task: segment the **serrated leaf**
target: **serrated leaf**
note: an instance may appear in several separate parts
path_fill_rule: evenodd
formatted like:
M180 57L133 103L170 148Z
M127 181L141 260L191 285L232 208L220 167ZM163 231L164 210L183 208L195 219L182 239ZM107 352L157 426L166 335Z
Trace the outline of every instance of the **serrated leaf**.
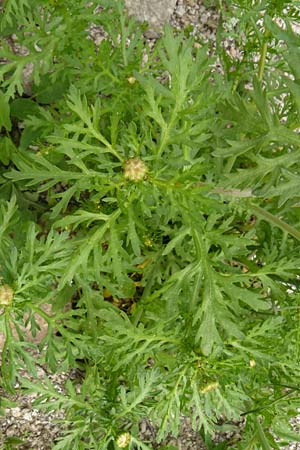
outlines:
M55 219L60 213L65 211L73 195L77 192L78 188L77 182L76 184L75 182L73 186L72 186L60 195L60 199L58 203L53 207L51 215L50 214L51 219Z
M300 177L296 175L289 171L282 169L282 173L289 181L283 181L281 176L280 183L275 187L271 187L267 192L263 192L264 196L273 197L279 196L278 203L280 209L287 201L291 199L295 200L299 196L299 191ZM259 191L258 194L259 197Z
M258 438L261 445L262 450L272 450L266 435L260 423L258 418L255 418L255 421Z
M174 100L174 94L168 89L155 79L151 77L146 78L140 74L138 72L134 71L134 75L138 81L139 81L143 88L144 88L146 92L149 86L150 86L157 95L162 95L162 96L171 100Z
M140 249L141 243L139 237L137 233L134 218L134 213L131 206L130 208L129 206L128 213L128 232L127 243L129 243L130 242L134 253L137 257L141 255L141 247Z
M13 98L16 92L22 97L24 91L23 86L23 73L24 67L26 63L25 60L19 60L17 64L15 62L2 65L2 68L0 65L0 80L2 77L1 71L5 73L12 71L7 79L1 83L6 89L6 94L7 98Z
M261 84L256 77L254 77L253 84L254 89L251 94L251 95L267 128L270 130L275 126L279 125L279 121L275 115L271 110L267 100L266 91L267 90L263 89Z
M289 432L286 430L280 429L276 427L275 432L278 437L288 441L289 442L300 442L300 438L299 433L295 432Z
M219 157L229 157L234 156L236 157L244 154L268 142L267 136L252 139L248 139L244 141L235 141L227 140L227 143L231 146L228 148L219 148L213 152L213 155Z
M176 236L168 243L162 253L163 256L165 256L169 254L176 246L177 245L179 245L185 237L187 235L190 233L190 228L185 228L180 232L178 232Z
M215 320L213 312L209 312L203 316L203 320L199 328L198 332L196 336L196 342L201 338L201 348L203 355L208 356L212 351L213 347L215 343L221 343L221 338L216 326Z
M88 263L89 258L95 247L100 244L103 237L113 221L119 216L121 210L117 210L111 214L110 219L105 222L101 227L95 228L87 235L85 239L78 244L74 249L73 253L69 261L69 266L63 275L60 281L59 288L63 288L67 283L72 283L73 278L80 267L84 274L84 272L89 270ZM95 267L94 270L98 270Z
M5 233L8 229L11 221L13 217L17 210L17 199L15 194L13 194L8 202L6 202L6 208L2 203L1 208L1 213L2 219L0 223L0 246L3 241L3 237Z
M246 304L255 311L264 311L270 309L270 304L265 300L259 298L259 294L253 292L249 289L236 286L231 282L230 278L224 278L222 285L223 289L227 293L228 297L234 299L239 300L243 303Z
M272 33L276 39L285 41L287 45L287 51L283 52L283 56L286 60L295 78L298 80L300 79L300 67L299 63L300 49L300 38L298 34L294 32L288 20L285 21L285 29L275 23L275 21L268 15L265 16L265 22L268 28Z
M99 212L95 213L83 210L78 210L74 215L70 215L63 218L55 222L54 226L57 227L66 227L73 224L74 228L77 228L80 224L85 223L87 227L88 226L92 224L93 222L98 221L105 221L109 220L110 216Z
M299 84L294 82L289 79L286 79L286 82L288 87L291 92L297 109L298 115L300 118L300 86Z

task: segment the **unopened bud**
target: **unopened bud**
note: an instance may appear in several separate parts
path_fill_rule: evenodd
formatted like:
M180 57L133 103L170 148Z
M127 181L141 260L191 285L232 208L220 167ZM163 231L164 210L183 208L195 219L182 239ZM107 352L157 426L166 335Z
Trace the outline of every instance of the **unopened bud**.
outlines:
M134 84L136 82L136 78L132 76L130 77L128 77L127 80L129 84Z
M124 177L127 179L135 182L140 181L144 179L147 173L147 168L145 164L141 159L137 158L130 158L132 159L128 159L125 163L124 170Z
M116 442L118 447L120 448L124 448L127 447L130 442L131 438L130 433L126 432L127 433L122 433L118 438Z
M202 393L206 393L216 389L219 387L219 383L218 382L215 382L211 383L207 385L199 391Z
M9 306L12 302L14 294L13 290L12 289L9 285L5 284L0 286L0 306Z

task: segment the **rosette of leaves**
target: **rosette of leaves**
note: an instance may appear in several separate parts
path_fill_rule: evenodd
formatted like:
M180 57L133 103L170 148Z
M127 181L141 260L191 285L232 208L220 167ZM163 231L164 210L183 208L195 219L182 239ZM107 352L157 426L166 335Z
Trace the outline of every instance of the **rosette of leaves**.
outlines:
M231 442L238 448L270 448L277 445L269 431L271 425L282 439L293 435L286 419L283 426L276 418L294 414L300 402L294 380L299 378L299 259L298 202L296 192L288 190L289 182L297 180L299 139L295 129L295 101L287 102L285 111L275 108L278 92L258 77L251 77L253 89L232 93L231 84L213 73L206 48L194 48L192 39L175 36L167 26L145 64L138 46L136 58L128 38L138 33L120 13L103 3L104 12L119 20L119 28L107 26L111 36L103 45L107 53L99 59L100 73L109 79L103 91L85 86L84 80L95 77L95 66L84 66L85 76L71 77L63 99L49 106L54 126L34 141L35 147L25 148L21 143L11 156L11 165L4 175L9 187L17 193L19 205L29 198L32 218L42 230L41 235L29 234L24 245L21 241L16 245L32 275L47 272L55 315L47 318L51 325L44 356L53 370L79 366L84 374L79 388L69 380L65 393L58 393L49 381L35 383L23 380L24 387L40 394L37 404L41 409L66 409L66 431L54 449L88 448L115 449L120 436L126 436L129 448L148 448L139 438L138 425L140 418L149 417L158 428L158 441L170 433L178 434L181 415L190 415L193 427L202 433L207 442L221 423L247 417L242 443ZM23 289L28 293L27 309L35 311L35 298L44 296L45 279L25 277ZM28 265L40 249L49 249L49 261ZM15 286L19 271L13 275L3 275L3 283ZM34 128L37 116L28 118ZM294 118L283 123L283 114ZM85 60L84 52L78 52L78 59ZM274 24L273 35L279 32Z

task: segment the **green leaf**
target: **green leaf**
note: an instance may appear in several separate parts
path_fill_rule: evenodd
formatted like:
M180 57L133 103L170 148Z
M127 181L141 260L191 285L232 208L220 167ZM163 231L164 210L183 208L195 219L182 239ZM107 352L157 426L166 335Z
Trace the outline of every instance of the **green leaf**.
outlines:
M291 199L294 201L298 198L299 190L300 177L296 175L289 170L281 169L282 175L280 181L276 187L272 186L267 192L263 192L264 196L272 197L279 196L278 203L280 209L287 201ZM283 176L288 180L284 182ZM255 193L260 196L259 192Z
M6 203L6 208L2 203L1 208L1 212L2 220L0 223L0 246L4 241L3 237L9 228L10 224L11 221L17 210L17 201L16 196L15 194L11 196L10 200Z
M64 78L63 80L59 79L53 82L53 81L49 75L45 75L41 80L38 86L33 86L33 92L35 96L38 103L43 104L50 104L58 101L63 99L65 93L67 92L69 85L68 81Z
M198 332L196 336L196 342L201 338L201 348L203 355L208 356L212 351L214 344L217 343L217 344L221 343L221 338L216 326L215 320L215 316L214 312L212 308L206 307L203 316L202 322L199 328ZM205 301L208 302L208 300Z
M11 446L11 445L15 446L16 445L18 446L22 444L26 445L26 441L17 437L18 436L13 436L11 437L6 437L5 440L5 445L7 446ZM12 447L7 447L8 449ZM14 448L13 446L12 448Z
M176 246L176 245L180 244L186 235L190 234L190 228L184 228L183 230L179 231L175 237L168 243L162 253L163 256L168 255Z
M129 206L128 211L128 229L127 244L130 242L135 255L140 257L141 253L141 243L138 235L136 229L134 217L134 212L132 206Z
M176 447L173 445L168 445L164 446L161 446L160 445L159 450L178 450L178 447Z
M265 433L259 421L259 419L255 418L255 422L257 430L258 438L261 445L262 450L272 450L272 448L269 443Z
M277 226L278 227L289 234L294 237L298 240L300 240L300 230L298 230L285 222L268 211L258 206L252 204L251 207L253 211L261 217L266 220L273 225Z
M243 303L247 305L255 311L265 311L270 309L270 304L266 300L260 299L258 294L246 288L241 288L232 284L230 278L225 277L223 281L222 287L227 294L229 298L239 299Z
M75 214L67 216L55 222L55 227L68 227L69 225L73 225L75 230L78 226L84 223L87 226L91 225L93 222L98 221L104 221L104 222L110 219L110 216L99 212L95 213L83 210L77 210ZM70 189L72 193L72 188L70 188Z
M249 152L250 150L255 149L263 144L267 143L267 136L261 137L243 141L235 141L227 140L227 143L231 146L228 148L219 148L213 152L213 155L219 157L229 157L234 156L236 157L244 154Z
M87 272L89 269L89 258L91 254L98 245L100 245L104 235L110 227L112 222L119 216L121 212L119 209L114 212L110 216L108 220L106 215L104 219L103 215L99 213L101 220L105 220L105 224L97 228L95 226L92 230L86 237L87 238L80 242L74 247L73 253L70 259L69 266L63 275L60 281L59 288L63 288L67 283L71 283L77 271L81 269L83 272ZM75 220L81 220L81 214L79 214L79 217L74 217ZM98 214L95 214L95 218L93 214L92 220L97 219ZM86 214L83 214L83 220L86 220L87 216ZM115 259L114 264L119 264ZM97 267L95 267L93 271L97 271ZM88 213L88 219L90 219L90 215Z
M10 108L7 97L6 97L4 93L0 90L0 131L3 126L7 131L11 131L12 127L12 124L10 118Z
M0 402L0 416L5 416L6 412L6 409L15 407L17 406L17 402L13 401L2 396L1 395Z
M285 25L286 29L284 29L280 26L276 24L274 20L268 15L265 16L265 22L268 28L275 37L276 39L285 41L287 45L287 50L283 52L283 56L286 60L296 80L300 80L300 67L299 63L300 49L300 38L298 34L294 32L288 20L285 21Z
M300 86L299 84L294 82L289 79L286 79L285 83L286 82L289 89L290 90L297 109L298 115L300 118Z
M27 116L32 115L38 115L40 111L40 109L36 102L30 99L24 98L18 98L13 100L10 104L11 115L16 118L20 120L24 120Z
M58 203L53 207L51 215L50 214L51 219L53 219L57 218L60 213L65 211L73 195L78 191L78 187L77 183L73 183L75 184L72 186L60 195L60 199ZM65 226L69 225L70 224L65 224Z
M262 89L262 85L255 76L252 84L254 88L251 95L259 112L261 117L265 123L266 129L270 130L278 125L279 125L279 121L276 116L271 110L270 106L267 100L266 89Z
M23 131L21 137L20 143L20 147L23 151L24 150L28 149L29 145L37 143L42 135L42 129L34 129L30 127L26 127Z
M157 95L162 95L162 96L171 100L174 100L174 94L168 89L155 79L151 77L146 78L137 72L135 70L134 75L146 91L151 87L151 91Z
M6 98L10 98L14 97L16 92L22 97L24 91L23 86L23 71L26 64L25 60L20 59L17 63L15 62L0 65L0 80L1 80L5 77L6 79L2 82L2 86L6 89ZM9 77L4 76L8 71Z
M0 136L0 160L4 165L8 165L11 160L13 153L17 150L15 146L10 137L5 136L3 137Z
M285 430L277 428L276 428L275 432L278 437L287 441L288 442L300 442L300 437L298 433L296 432L289 432Z

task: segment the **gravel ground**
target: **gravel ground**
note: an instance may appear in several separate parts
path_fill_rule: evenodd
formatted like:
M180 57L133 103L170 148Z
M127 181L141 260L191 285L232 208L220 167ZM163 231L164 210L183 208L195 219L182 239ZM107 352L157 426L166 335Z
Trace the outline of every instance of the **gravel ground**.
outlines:
M64 411L58 412L46 413L33 407L33 403L38 394L25 394L18 390L18 384L16 394L9 396L0 388L0 397L8 398L16 404L12 407L6 408L6 415L0 418L0 448L24 450L50 450L52 444L62 431L62 426L59 422L64 416ZM64 373L52 375L47 375L42 367L38 371L39 380L47 376L51 379L55 388L59 391L63 391L65 382L72 377L72 373ZM10 443L13 447L4 447L4 442ZM22 376L28 376L24 370Z
M0 408L1 406L1 397L6 397L16 403L12 406L5 409L6 415L0 418L0 448L24 450L51 450L52 445L62 432L62 426L60 422L64 416L63 412L46 413L34 408L33 403L37 394L25 394L20 391L14 395L8 397L0 386ZM178 30L190 26L190 33L203 42L210 42L214 43L215 39L218 21L217 9L205 7L202 0L178 0L170 22ZM172 445L179 450L205 450L206 448L198 433L193 431L188 417L183 417L180 433L178 439L170 436L162 443L166 445ZM51 375L41 366L38 371L38 378L43 379L46 375L51 379L56 389L62 392L66 381L75 378L74 372ZM146 443L152 445L154 449L158 447L156 443L156 431L148 420L144 419L140 424L140 438ZM98 45L105 37L102 31L93 25L90 30L90 36ZM220 433L216 436L216 443L232 437L232 432ZM291 442L284 450L300 450L300 443ZM295 431L300 431L300 416L293 421ZM236 424L235 435L238 439L239 430L243 424ZM4 446L7 439L11 442L11 447ZM156 38L150 34L149 40ZM26 375L25 370L21 375Z
M205 6L202 0L178 0L173 14L171 18L170 22L177 30L183 29L188 26L191 28L190 33L204 42L215 41L219 17L218 11L214 8Z

